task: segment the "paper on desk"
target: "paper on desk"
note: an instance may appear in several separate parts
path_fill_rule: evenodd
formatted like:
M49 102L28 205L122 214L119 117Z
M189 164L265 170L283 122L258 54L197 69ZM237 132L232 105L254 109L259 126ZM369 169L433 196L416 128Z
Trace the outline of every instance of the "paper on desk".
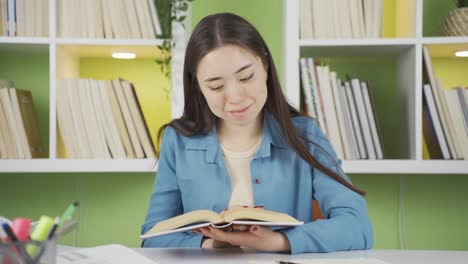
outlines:
M77 250L60 253L57 253L56 264L126 264L130 263L147 264L155 264L155 262L127 247L121 245L115 244L100 246L89 248L85 248Z
M392 263L373 258L336 258L332 259L320 258L316 258L314 259L291 259L287 260L269 261L249 261L248 264L390 264Z

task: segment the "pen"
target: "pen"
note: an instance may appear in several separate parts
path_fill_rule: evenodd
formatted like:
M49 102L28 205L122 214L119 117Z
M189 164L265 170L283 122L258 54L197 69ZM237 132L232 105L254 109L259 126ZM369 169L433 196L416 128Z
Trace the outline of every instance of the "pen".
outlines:
M5 223L1 225L3 229L11 241L12 242L17 242L18 240L18 239L11 228L8 224L9 223ZM12 248L18 253L19 252L15 250L19 250L20 254L24 257L29 260L28 257L28 256L24 249L23 245L19 244L18 244Z
M65 224L56 231L56 237L60 237L68 233L69 232L76 226L78 222L76 221L70 221Z
M54 236L56 229L57 231L58 222L59 224L59 219L60 218L56 217L54 223L50 232L48 236L48 239L50 239Z
M59 229L67 220L71 218L79 204L77 201L76 201L71 204L70 204L64 213L61 217L59 222L58 225Z
M8 224L9 223L5 223L1 225L3 226L2 227L5 232L6 233L8 238L13 242L18 241L18 239L14 233L11 228Z

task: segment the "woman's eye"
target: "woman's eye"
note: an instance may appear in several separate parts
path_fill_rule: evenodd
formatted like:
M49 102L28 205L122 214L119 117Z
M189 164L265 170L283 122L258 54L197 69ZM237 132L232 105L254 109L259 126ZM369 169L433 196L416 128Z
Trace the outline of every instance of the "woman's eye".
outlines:
M212 90L217 90L222 88L224 86L220 85L222 86L212 87L207 87Z
M242 81L246 81L251 79L254 75L254 73L251 74L251 75L245 78L239 80Z

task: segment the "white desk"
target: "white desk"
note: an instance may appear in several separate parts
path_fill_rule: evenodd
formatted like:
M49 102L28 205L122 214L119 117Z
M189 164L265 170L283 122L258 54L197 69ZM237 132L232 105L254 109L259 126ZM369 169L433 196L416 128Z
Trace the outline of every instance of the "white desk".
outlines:
M395 264L468 264L468 251L436 251L414 250L376 250L360 251L338 252L322 254L300 254L291 256L287 254L256 253L250 250L234 249L189 249L171 248L167 249L157 248L147 249L149 248L139 249L134 250L160 263L210 263L233 264L238 263L261 264L274 263L275 260L287 260L294 261L294 259L331 258L368 258L377 259Z

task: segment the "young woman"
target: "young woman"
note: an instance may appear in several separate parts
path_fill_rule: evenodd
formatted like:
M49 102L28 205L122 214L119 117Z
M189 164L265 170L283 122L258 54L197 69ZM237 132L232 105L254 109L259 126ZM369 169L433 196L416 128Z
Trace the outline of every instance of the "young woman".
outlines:
M142 228L143 234L160 221L195 210L206 209L219 212L237 206L263 206L269 210L286 213L307 224L292 228L274 230L268 227L254 226L237 226L229 231L206 227L189 232L167 235L144 240L142 247L218 247L234 245L268 251L299 253L306 252L324 252L371 248L373 244L373 234L362 191L353 186L341 168L341 164L326 137L312 118L303 115L288 104L282 92L274 64L268 47L256 29L241 17L227 12L208 16L201 20L192 33L186 49L184 72L185 109L181 118L174 120L160 130L159 139L163 133L156 179L145 223ZM317 199L326 218L312 222L312 199Z

